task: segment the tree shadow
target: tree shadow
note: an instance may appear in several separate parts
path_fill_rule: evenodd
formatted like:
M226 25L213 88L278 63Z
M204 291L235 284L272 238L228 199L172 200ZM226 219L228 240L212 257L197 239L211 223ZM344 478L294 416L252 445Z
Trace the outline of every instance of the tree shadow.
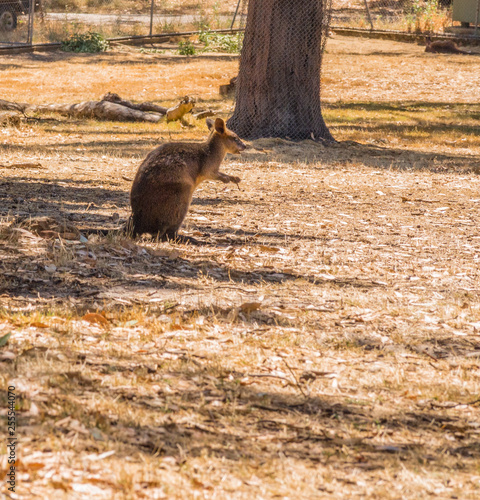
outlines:
M76 247L67 247L56 259L65 263L56 265L61 269L53 274L48 272L42 259L33 264L21 246L15 253L10 245L8 258L0 264L4 280L0 286L0 293L5 293L11 298L36 301L45 300L61 304L67 297L81 299L87 304L100 299L110 302L120 299L126 301L139 294L139 302L146 300L143 295L169 290L195 289L199 278L209 276L219 283L251 284L293 282L300 280L319 286L355 287L361 289L376 288L384 285L349 277L327 279L311 274L288 272L265 268L248 271L240 271L226 264L220 264L213 258L194 258L190 259L157 255L139 240L135 242L125 237L126 243L114 243L105 236L87 244L94 255L107 255L104 263L93 261L83 251L78 258ZM128 192L98 187L95 181L85 180L73 184L71 179L65 178L50 182L36 181L24 177L9 180L0 184L0 216L14 221L20 219L27 230L30 224L40 217L54 217L72 224L81 231L85 228L114 230L120 226L120 221L110 218L106 213L119 210L125 213L128 209ZM225 247L248 243L255 246L258 241L269 242L273 245L283 244L286 237L290 241L322 241L313 236L272 231L252 231L227 228L220 229L209 225L196 225L192 222L193 229L204 232L199 242L208 247ZM258 202L252 199L240 201L255 208ZM208 205L222 203L223 199L206 199ZM175 278L189 281L181 285L176 282ZM120 254L115 253L117 246L121 248ZM205 200L193 200L202 205Z
M437 101L401 101L397 102L381 101L365 101L343 102L333 103L324 103L324 109L348 109L360 111L401 111L410 112L412 111L421 113L426 110L433 110L446 109L450 111L457 109L465 109L469 111L479 107L479 103L471 103L465 102L457 103Z
M83 299L83 307L88 307L94 302L100 300L114 304L117 300L132 304L132 298L138 303L148 302L153 294L165 291L204 290L203 286L191 282L207 276L218 284L247 285L272 284L301 281L320 287L329 287L354 288L364 290L384 288L384 284L364 279L344 277L327 278L310 274L284 272L273 269L260 269L253 271L240 271L225 264L220 264L214 259L196 259L160 257L142 251L142 246L138 245L127 257L121 259L122 267L118 269L118 259L115 266L97 264L86 258L88 265L84 265L85 259L73 257L53 274L45 269L45 264L41 261L32 266L28 266L28 258L20 252L6 260L0 266L4 278L0 286L0 294L6 294L9 298L35 301L42 300L62 304L66 297ZM101 241L96 244L89 244L90 252L101 254L105 243ZM184 283L178 283L175 279L181 279Z
M156 65L160 62L164 65L173 66L181 64L183 66L185 62L204 61L237 61L240 54L221 54L217 53L211 54L197 54L194 56L184 56L177 54L171 54L151 53L148 58L142 57L141 61L132 58L118 59L123 55L116 52L90 53L84 53L64 52L59 50L57 51L38 53L29 53L21 54L22 59L38 62L48 62L67 61L72 64L78 63L82 64L89 63L100 66L132 66L137 65L141 62L142 66L152 66ZM175 51L175 46L168 49ZM142 55L139 51L138 55Z
M436 172L457 170L464 173L476 165L462 145L477 144L476 120L480 119L480 110L476 104L455 104L443 102L365 102L324 104L326 110L350 110L354 113L367 113L367 118L353 122L351 118L340 116L333 119L329 126L346 134L352 131L361 131L366 138L370 131L373 136L404 138L408 142L413 137L428 143L428 137L441 134L458 141L458 153L439 153L405 147L394 147L349 141L328 145L308 140L300 142L274 139L262 139L251 142L256 150L246 150L240 162L273 160L290 163L300 160L309 164L316 162L329 166L341 164L359 163L371 168L406 168L430 170ZM150 150L163 142L180 139L184 131L177 129L158 129L159 138L145 138L143 130L125 131L117 127L128 124L118 122L106 122L105 128L96 133L100 140L93 140L86 144L81 140L60 144L53 138L46 144L8 145L8 152L33 155L58 153L78 155L78 147L86 155L102 155L111 150L120 158L144 157ZM399 113L403 121L393 123L391 119L385 120L380 117L368 118L368 113ZM426 120L425 111L444 110L448 117L436 120ZM75 134L87 135L92 133L76 126ZM64 123L67 127L72 123L79 125L81 121L70 122L65 119ZM463 136L468 136L468 142L459 142ZM108 141L108 135L121 136ZM56 134L59 129L45 129ZM155 128L149 129L149 133L155 133ZM133 140L121 135L134 136Z
M70 215L75 221L75 214L83 213L85 219L89 221L107 222L104 215L100 215L93 210L87 214L86 208L90 205L99 209L105 205L110 208L114 205L127 208L128 204L128 194L123 191L109 188L98 187L98 181L73 179L68 178L51 180L50 179L34 180L24 177L16 177L0 182L0 217L7 217L29 216L36 217L44 215L55 215L67 217ZM119 183L111 182L110 186L120 186ZM76 187L66 184L72 184Z
M329 167L356 165L360 164L368 168L382 169L419 170L450 174L454 173L463 174L470 172L477 173L479 166L472 155L459 153L455 154L428 152L414 149L389 147L375 144L364 144L352 141L342 141L328 146L310 141L305 141L297 144L286 141L279 145L277 139L275 144L266 152L249 152L242 161L251 161L264 162L267 154L269 162L290 163L297 161L309 166L313 169L321 171ZM267 147L262 139L261 148ZM351 129L352 125L346 125L345 128ZM396 127L387 127L391 130L396 130ZM474 132L474 126L470 131Z
M129 159L136 158L142 159L152 150L163 143L175 141L182 142L181 137L184 132L180 130L167 130L163 129L158 131L158 138L145 137L145 131L141 130L136 132L123 132L123 134L136 137L134 138L118 140L91 140L87 145L85 142L79 141L58 144L58 142L53 141L49 143L41 145L22 145L8 144L8 153L15 153L19 155L31 155L31 157L38 157L43 154L50 155L53 153L72 154L76 156L91 155L103 156L106 152L113 153L116 157ZM109 129L109 132L104 132L105 136L113 134L122 135L121 131ZM83 135L96 135L101 136L101 133L84 131ZM126 125L126 122L110 122L113 124L121 124ZM202 141L187 141L197 143ZM75 131L75 135L82 133ZM154 134L154 130L148 132Z
M47 379L51 393L47 404L41 396L32 395L32 401L44 411L22 417L19 433L26 424L31 428L48 428L60 440L70 431L69 426L59 426L55 423L67 417L78 420L86 430L100 430L102 439L121 456L131 456L136 452L162 457L173 457L180 463L196 457L209 456L239 462L243 460L264 463L282 456L310 463L339 464L352 469L369 465L371 470L384 468L387 460L394 467L401 467L401 461L407 460L411 463L441 466L445 455L460 458L472 465L480 458L480 450L473 436L463 435L461 442L440 440L447 429L461 426L458 418L441 412L434 406L419 406L410 412L393 412L389 405L373 405L345 395L308 394L292 381L290 387L281 381L282 389L252 385L244 386L238 384L238 380L262 381L249 372L223 369L186 350L177 350L176 361L170 362L168 369L162 368L164 349L140 358L134 355L97 357L94 353L50 348L47 357L53 359L60 354L79 367L62 374L51 365L44 365L40 377ZM137 378L149 373L158 379L160 387L156 392L139 391L136 385L109 386L103 378L116 374ZM16 377L28 376L35 357L45 357L45 353L28 350L16 362ZM93 436L83 434L76 442L76 452L98 450ZM84 404L85 393L98 392L105 411ZM400 441L385 437L407 430L409 436ZM49 415L50 407L63 408L65 412L54 417ZM139 413L150 425L141 424L135 417Z

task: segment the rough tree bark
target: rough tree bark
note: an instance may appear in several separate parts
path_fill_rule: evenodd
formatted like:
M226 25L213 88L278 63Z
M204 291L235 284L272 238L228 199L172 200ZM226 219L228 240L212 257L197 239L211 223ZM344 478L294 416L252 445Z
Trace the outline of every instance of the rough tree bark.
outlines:
M251 139L263 137L276 137L300 140L310 138L329 141L334 141L322 117L320 97L320 77L324 44L328 32L329 0L250 0L248 10L247 21L237 85L236 108L227 125L242 137Z

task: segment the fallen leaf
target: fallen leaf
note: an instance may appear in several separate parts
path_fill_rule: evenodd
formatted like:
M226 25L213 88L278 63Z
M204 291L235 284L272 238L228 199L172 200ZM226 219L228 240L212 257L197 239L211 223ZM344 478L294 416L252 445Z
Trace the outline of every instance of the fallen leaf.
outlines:
M330 274L326 273L319 273L317 276L322 279L332 281L336 279L336 277Z
M240 379L239 384L243 386L251 385L255 383L255 381L251 379L247 376Z
M257 310L261 308L261 302L247 302L242 304L239 308L241 312L246 313L250 313Z
M97 461L102 460L111 456L116 453L116 450L111 450L106 452L96 455L98 454L92 454L85 457L86 460L95 461Z
M17 467L21 470L26 470L33 471L41 469L45 467L45 464L41 462L28 462L22 461L19 467Z
M66 480L62 480L52 479L50 482L51 485L56 489L60 489L66 492L71 490L70 482L69 484Z
M70 232L61 232L63 233L58 233L58 236L64 239L69 240L75 240L79 237L78 236L76 233Z
M29 410L29 414L32 416L37 416L41 413L40 412L37 406L34 402L31 402Z
M263 251L272 253L276 253L280 251L280 248L276 247L268 246L264 245L260 245L259 248Z
M211 484L204 482L203 482L196 478L192 478L191 480L192 484L195 488L207 489L209 490L213 489L213 486Z
M6 345L12 333L13 332L10 332L5 335L1 337L0 338L0 347L2 347Z
M93 324L99 324L104 326L108 326L109 322L106 317L98 313L88 313L83 316L83 320Z
M48 325L44 323L40 322L33 322L29 324L31 327L42 328L48 328Z
M138 324L139 321L137 320L129 320L131 321L127 321L124 326L127 328L132 327Z

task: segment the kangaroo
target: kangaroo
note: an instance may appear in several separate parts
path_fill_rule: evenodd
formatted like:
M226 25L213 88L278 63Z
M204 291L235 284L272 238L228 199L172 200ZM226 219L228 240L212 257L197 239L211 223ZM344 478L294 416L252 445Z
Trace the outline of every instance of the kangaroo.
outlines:
M425 39L426 45L425 52L440 53L466 54L471 54L471 52L460 49L455 42L449 40L443 41L432 41L430 37L426 35Z
M218 118L214 121L207 118L207 125L210 131L208 139L201 143L166 143L150 152L140 166L134 179L130 195L132 214L128 229L134 237L148 232L162 240L177 239L178 231L188 211L194 190L203 180L216 180L225 183L233 182L238 184L242 179L228 175L219 171L220 165L227 153L238 154L247 147L235 133L227 128L223 119Z

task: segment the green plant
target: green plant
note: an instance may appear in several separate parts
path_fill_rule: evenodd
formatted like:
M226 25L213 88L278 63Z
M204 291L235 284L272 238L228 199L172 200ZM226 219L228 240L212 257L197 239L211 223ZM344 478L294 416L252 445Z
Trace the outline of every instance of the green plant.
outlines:
M88 31L89 32L78 34L80 33L74 33L66 40L62 41L61 49L66 52L76 52L78 53L83 52L90 53L103 52L109 50L109 42L99 33Z
M173 22L170 22L164 21L163 24L157 25L156 28L156 32L165 33L172 33L176 31L179 31L176 26Z
M435 26L437 18L440 15L444 16L444 13L440 13L439 0L413 0L412 6L412 10L415 17L415 31L432 31Z
M139 49L140 54L141 53L152 54L165 54L166 51L161 49L149 48L145 48L143 47Z
M204 44L204 50L219 52L237 53L241 51L243 40L243 34L239 33L235 35L216 33L206 29L199 34L199 41Z
M194 44L190 41L188 40L183 42L179 42L179 46L178 51L180 55L187 55L185 56L195 55L196 51Z
M208 28L203 27L200 31L200 33L198 36L199 41L205 45L206 46L208 46L210 42L210 39L213 34Z

